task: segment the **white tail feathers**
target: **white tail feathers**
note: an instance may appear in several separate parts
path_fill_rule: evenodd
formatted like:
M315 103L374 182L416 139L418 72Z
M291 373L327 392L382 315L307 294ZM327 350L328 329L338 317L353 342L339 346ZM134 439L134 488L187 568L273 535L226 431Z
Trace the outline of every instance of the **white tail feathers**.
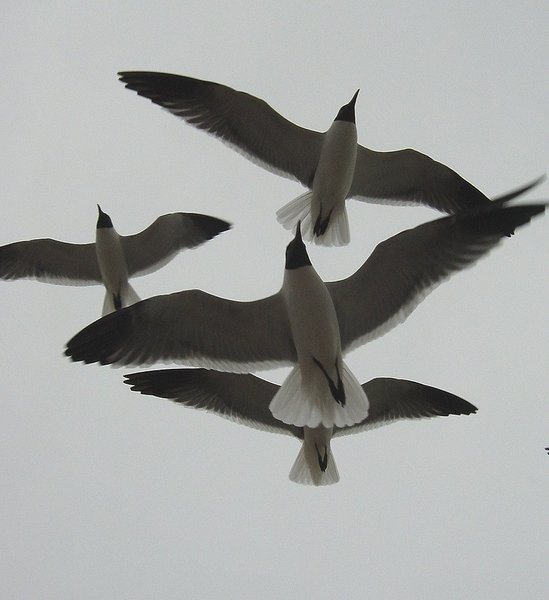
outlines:
M311 210L312 191L308 191L291 201L279 209L276 214L278 222L287 230L294 231L299 220L301 223L301 228L302 238L307 241L311 241L316 244L326 246L340 246L347 245L350 240L350 233L347 213L344 202L334 208L330 216L328 225L325 232L319 236L314 235L314 225Z
M129 306L136 303L140 301L141 299L130 284L128 283L125 289L122 294L122 306L124 307Z
M290 480L299 484L321 486L333 484L339 482L339 474L331 451L328 446L327 466L323 472L320 466L316 448L311 444L304 440L302 446L289 474Z
M295 366L283 383L271 401L269 407L274 417L286 423L295 424L308 420L309 412L306 402L301 402L301 371L299 366Z
M301 427L305 426L314 428L320 425L329 428L333 426L341 427L353 425L364 420L368 414L369 403L366 395L359 383L343 361L341 377L345 393L345 402L343 406L334 399L325 376L320 369L315 367L311 381L303 382L299 365L294 367L270 403L269 407L274 417L285 423Z
M140 298L131 285L127 283L120 293L120 304L119 308L129 306L141 300ZM115 311L117 308L115 304L115 298L113 294L107 290L105 294L102 310L102 316L104 316Z
M301 221L301 231L303 239L310 240L312 236L311 209L311 205L312 191L308 191L294 199L279 209L276 213L278 222L287 230L294 231L298 221Z
M313 238L314 243L325 246L343 246L349 244L350 240L350 234L348 216L344 203L341 210L335 209L331 215L329 225L323 235L318 237Z

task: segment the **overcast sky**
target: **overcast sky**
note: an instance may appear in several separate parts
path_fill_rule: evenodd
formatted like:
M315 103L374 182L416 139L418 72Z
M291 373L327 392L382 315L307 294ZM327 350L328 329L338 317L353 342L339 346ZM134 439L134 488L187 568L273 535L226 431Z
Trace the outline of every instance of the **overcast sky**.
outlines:
M0 346L2 368L0 597L21 599L332 598L448 599L483 598L547 598L549 463L548 370L549 223L546 215L520 231L478 264L437 288L405 322L382 338L346 356L360 382L380 376L407 378L455 393L479 407L476 415L403 423L335 441L332 446L342 481L325 489L292 484L287 477L300 445L292 439L248 429L209 415L131 392L121 381L126 370L70 363L62 354L66 340L100 315L104 290L25 282L1 283L2 336ZM94 240L98 202L123 235L140 231L161 214L176 211L202 212L232 221L234 228L200 248L182 254L160 272L132 282L141 297L196 287L227 298L252 300L276 292L282 283L285 247L291 236L276 223L274 211L304 190L299 185L262 170L223 145L124 88L115 75L118 70L160 70L221 82L261 97L293 122L318 130L327 130L339 107L360 87L356 110L359 143L379 151L413 147L449 165L488 195L496 195L549 171L548 5L544 2L280 2L157 2L153 3L3 2L0 21L2 210L0 244L43 236L82 243ZM401 230L441 216L431 209L382 207L348 202L352 240L348 248L310 248L312 262L325 280L352 275L378 243ZM547 181L526 198L549 199ZM280 383L286 371L265 374Z

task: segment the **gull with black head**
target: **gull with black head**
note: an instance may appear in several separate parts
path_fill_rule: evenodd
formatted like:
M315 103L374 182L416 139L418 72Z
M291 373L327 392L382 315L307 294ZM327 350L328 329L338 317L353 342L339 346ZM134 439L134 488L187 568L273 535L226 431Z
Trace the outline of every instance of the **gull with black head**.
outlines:
M349 427L318 428L298 427L286 424L274 418L268 407L280 387L253 375L224 373L201 369L166 369L133 373L125 376L125 382L136 392L168 399L188 407L205 410L241 424L257 429L291 436L301 441L301 448L289 474L291 480L300 484L320 486L336 483L340 478L330 445L331 438L359 433L400 420L408 420L453 415L468 415L476 412L476 407L459 397L439 389L412 381L384 377L374 379L361 385L369 400L369 415L362 421Z
M144 365L156 362L173 362L233 372L249 372L289 365L292 370L271 402L271 413L282 422L299 426L318 427L348 426L367 418L368 398L341 358L345 353L383 334L407 317L431 290L451 275L474 263L514 230L544 212L545 204L496 208L478 213L445 217L402 232L379 244L363 265L351 276L343 280L324 283L312 267L298 228L287 249L283 284L279 292L266 298L249 302L231 301L195 289L147 299L99 320L83 329L68 342L65 354L75 361L119 365Z
M319 132L298 126L281 115L262 99L221 84L180 75L146 71L123 71L118 75L127 88L159 105L191 125L215 136L255 163L273 172L299 181L309 190L277 211L278 222L291 231L300 219L304 239L323 245L336 246L348 244L350 237L345 201L348 197L368 202L399 205L425 205L452 215L465 210L475 210L489 208L493 201L449 167L413 149L384 152L376 151L357 144L357 132L355 122L355 106L358 90L346 105L342 106L328 131ZM510 200L539 183L541 178L495 199L501 202Z
M205 215L193 213L173 213L160 216L148 227L140 233L123 237L114 229L111 217L98 206L98 214L95 243L77 244L48 239L37 239L17 242L0 247L0 278L5 280L30 279L53 284L82 286L103 284L106 289L102 312L105 315L139 301L139 297L129 282L129 278L141 276L156 271L169 262L183 249L196 247L232 227L226 221Z

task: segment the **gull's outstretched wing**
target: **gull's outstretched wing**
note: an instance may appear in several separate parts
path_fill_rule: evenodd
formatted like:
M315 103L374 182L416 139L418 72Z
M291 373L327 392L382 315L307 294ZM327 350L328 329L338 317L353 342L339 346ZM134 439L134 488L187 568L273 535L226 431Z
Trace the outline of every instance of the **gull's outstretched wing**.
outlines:
M274 418L268 406L280 387L253 375L225 373L203 369L170 369L134 373L125 376L125 381L135 392L169 399L189 407L211 411L218 415L254 428L291 435L303 439L303 429L283 423ZM388 378L376 378L362 385L370 403L370 412L365 420L352 426L334 430L334 436L353 434L404 419L415 419L454 415L465 415L477 412L476 407L461 398L443 390L407 380Z
M37 239L33 240L16 242L0 247L0 277L5 280L19 279L24 278L37 280L43 282L64 285L91 285L100 284L102 280L97 261L94 243L84 244L75 244L49 239Z
M171 74L141 71L119 72L120 80L130 89L147 98L194 126L214 135L243 154L251 161L279 174L298 180L307 187L311 187L321 150L323 134L299 127L283 117L262 100L251 95L217 83Z
M299 438L303 438L302 429L282 422L274 418L268 406L280 386L251 375L243 375L203 369L168 369L142 372L125 375L125 381L133 390L143 394L166 398L189 407L206 410L228 419L257 429L292 435Z
M474 210L490 207L492 201L466 180L450 168L422 153L412 149L406 149L388 152L380 152L359 146L357 156L353 182L348 196L360 200L383 204L412 205L422 204L446 213L453 214L468 210ZM500 202L507 201L524 193L540 183L546 177L542 176L534 181L494 199Z
M196 247L224 231L230 229L231 225L226 221L206 215L191 213L173 213L160 216L148 227L138 234L120 237L127 264L129 277L141 276L159 269L173 259L181 250Z
M300 181L304 186L311 188L325 134L297 126L276 112L263 100L221 84L173 74L142 71L119 72L120 80L130 89L147 98L194 126L216 136L255 163L271 171ZM490 199L450 168L413 149L384 152L375 151L359 145L353 182L348 196L367 201L392 204L426 205L446 213L452 213L489 206Z
M544 212L545 205L539 204L499 208L472 214L464 214L441 218L402 232L379 244L364 264L351 276L346 279L327 284L335 306L340 327L342 349L347 352L385 333L408 316L431 290L452 274L474 263L518 227L526 224L535 216Z
M350 427L335 430L334 436L338 436L358 433L399 420L428 418L453 415L466 415L478 412L477 408L462 398L443 390L412 381L392 378L375 378L362 386L368 397L370 403L369 414L365 420Z
M216 297L197 289L149 298L106 316L86 327L68 342L65 354L75 361L121 365L144 365L156 362L173 362L237 372L271 368L291 364L297 360L286 310L280 293L261 300L250 302L239 302Z

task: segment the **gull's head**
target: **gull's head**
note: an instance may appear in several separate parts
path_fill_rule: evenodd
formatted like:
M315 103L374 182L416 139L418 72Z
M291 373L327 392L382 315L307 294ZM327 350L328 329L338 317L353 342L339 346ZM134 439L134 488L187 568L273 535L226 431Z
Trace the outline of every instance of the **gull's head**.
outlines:
M286 249L286 258L285 269L290 270L299 268L303 266L310 266L311 264L306 248L301 236L300 220L297 225L294 239L289 243Z
M335 119L337 121L345 121L355 123L355 105L358 94L360 90L357 90L351 100L346 104L341 107Z
M98 212L97 229L104 228L112 228L113 226L112 221L109 215L102 211L101 207L97 204Z

